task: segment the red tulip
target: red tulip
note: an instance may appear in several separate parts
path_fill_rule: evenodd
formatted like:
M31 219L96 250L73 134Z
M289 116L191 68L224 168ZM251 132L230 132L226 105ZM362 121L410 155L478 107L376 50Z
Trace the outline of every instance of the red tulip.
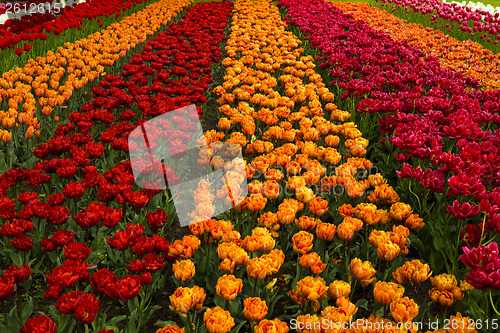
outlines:
M20 267L18 266L9 266L6 270L3 275L4 278L13 278L15 281L15 283L21 283L26 282L29 278L31 274L31 270L29 266L30 265L25 265Z
M109 284L113 284L118 281L118 277L115 276L112 272L105 268L103 268L94 273L90 281L91 284L95 291L102 293L106 293L107 285Z
M106 295L112 298L117 299L124 301L135 298L139 294L141 285L140 278L136 276L126 276L120 280L113 283L109 283L105 291Z
M67 260L68 259L82 261L86 259L91 254L91 250L85 243L73 242L65 246L64 247L64 254Z
M24 236L22 236L15 239L11 240L10 241L13 246L20 251L30 251L34 243L33 239L30 237Z
M452 206L447 206L447 210L450 214L459 219L463 219L472 218L478 214L480 210L480 206L467 203L467 202L461 205L459 204L459 200L455 200Z
M15 281L13 278L10 278L0 277L0 300L6 299L14 293Z
M52 319L44 315L38 315L32 318L29 318L23 326L24 333L56 333L57 328L56 324L52 320Z

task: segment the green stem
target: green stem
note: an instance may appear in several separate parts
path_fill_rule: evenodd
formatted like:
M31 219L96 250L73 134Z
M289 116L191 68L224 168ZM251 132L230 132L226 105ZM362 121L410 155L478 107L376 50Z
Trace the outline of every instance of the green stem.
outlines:
M417 198L419 207L419 211L421 214L422 210L422 206L419 198L418 195L417 195L412 191L411 186L411 181L409 181L409 189L410 193L411 193Z
M489 291L489 299L492 307L497 316L499 316L500 318L500 314L496 308L492 298L492 293L490 288Z
M485 221L487 216L485 213L483 220L481 231L481 236L480 241L478 246L480 246L482 243L484 235L485 225Z
M122 251L123 266L124 268L126 274L126 255L125 251Z
M187 312L187 325L186 330L188 333L192 333L192 329L191 320L190 312Z

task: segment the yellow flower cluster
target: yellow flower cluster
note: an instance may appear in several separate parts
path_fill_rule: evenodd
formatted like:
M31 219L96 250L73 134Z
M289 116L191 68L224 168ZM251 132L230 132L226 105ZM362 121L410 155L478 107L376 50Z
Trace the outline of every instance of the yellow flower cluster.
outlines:
M34 135L40 135L40 124L37 118L41 113L45 116L51 115L54 107L59 106L68 101L75 89L79 89L96 78L104 72L104 66L112 66L120 57L124 57L127 51L144 42L148 36L152 35L163 25L178 14L184 7L190 4L191 0L163 0L149 5L143 10L126 17L119 22L113 23L105 30L93 34L73 43L65 43L64 47L59 47L56 53L48 51L47 56L29 60L23 68L17 68L3 74L0 80L0 102L7 102L8 110L0 110L0 121L3 129L0 128L0 139L4 142L10 142L12 135L11 130L21 124L26 127L25 137L30 139Z

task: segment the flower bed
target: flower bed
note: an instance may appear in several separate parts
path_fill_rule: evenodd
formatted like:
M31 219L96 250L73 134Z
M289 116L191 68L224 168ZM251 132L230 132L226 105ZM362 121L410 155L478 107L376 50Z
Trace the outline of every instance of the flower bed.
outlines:
M440 31L424 27L419 24L408 23L406 20L402 20L384 11L364 3L342 3L338 2L334 5L343 11L352 15L356 20L362 20L375 29L389 34L392 39L399 41L406 41L410 45L423 51L425 54L438 57L442 68L448 68L454 71L462 73L465 76L480 80L482 89L496 89L500 88L499 74L500 62L498 55L484 48L480 44L469 41L460 41L452 37L446 35Z
M331 3L321 0L278 0L278 6L268 1L202 2L178 14L190 1L160 1L96 34L32 60L24 67L5 73L0 83L3 101L1 147L5 155L0 176L0 300L0 329L1 333L66 332L130 333L345 332L441 332L444 326L461 327L463 332L481 332L497 323L499 249L497 244L499 228L498 90L493 90L496 78L463 69L474 61L493 67L496 57L483 50L466 63L452 47L461 43L450 39L447 49L433 47L441 34L415 25L412 30L429 33L418 38L399 32L405 23L365 5ZM199 123L211 127L202 133Z
M490 153L497 150L498 132L498 114L490 109L497 99L498 91L468 91L474 82L439 66L438 58L430 57L421 58L422 52L410 47L404 42L395 42L386 34L374 30L362 22L354 20L326 2L312 2L300 5L294 1L280 1L287 6L290 22L299 26L314 47L318 47L321 52L317 59L323 60L322 68L327 68L334 79L331 83L344 92L342 96L359 111L374 116L362 116L363 129L371 127L378 118L381 130L372 132L374 138L386 140L386 152L381 144L377 157L388 156L388 162L393 152L395 162L407 162L402 166L398 175L411 181L400 181L397 189L409 189L407 197L428 218L437 222L428 224L430 235L421 234L422 238L433 244L434 252L420 248L429 259L434 270L440 272L444 269L458 278L467 275L466 280L472 283L482 283L482 289L497 289L492 285L461 267L457 261L460 253L461 237L465 245L472 247L496 241L497 205L497 163ZM486 298L481 301L484 307L494 307L494 301ZM475 307L472 313L485 320ZM469 303L476 304L477 298L468 297ZM315 14L323 13L320 20ZM446 205L449 215L443 212ZM332 19L337 23L332 28ZM484 270L486 276L492 272ZM386 170L395 170L389 166ZM464 214L471 207L470 213Z
M464 6L457 3L448 3L437 0L375 0L375 4L386 10L391 12L401 18L408 18L415 23L421 23L426 26L435 26L443 32L461 40L472 40L498 53L499 48L497 45L500 39L499 28L499 13L494 13L478 8L471 9L470 7Z
M13 168L2 175L1 201L3 225L1 231L4 236L2 252L10 257L13 264L2 277L2 282L8 286L1 298L13 297L10 287L19 289L29 287L25 283L30 274L39 275L44 274L48 285L43 296L56 302L50 306L50 314L54 321L45 316L36 316L24 323L33 312L33 294L26 305L18 302L14 317L1 327L3 331L17 331L22 324L25 332L33 332L37 325L45 325L49 333L59 331L77 331L91 327L93 331L108 332L126 319L127 332L141 332L158 306L149 304L156 293L163 288L167 276L161 272L165 265L164 259L175 259L175 254L170 254L169 244L161 234L167 221L168 203L165 209L158 209L160 202L157 191L133 189L134 180L129 162L119 162L128 150L126 137L136 126L150 117L190 103L202 103L206 100L201 93L211 84L211 65L221 54L217 46L224 37L222 31L232 6L229 2L216 5L199 4L188 11L179 23L172 23L167 30L148 42L142 52L134 54L131 62L124 66L122 76L108 74L93 91L94 99L68 117L69 122L58 126L54 137L33 150L39 161L32 169ZM108 317L109 305L121 303L121 310L129 314ZM144 95L157 95L156 105L144 106ZM176 80L177 75L181 76L178 88L165 90L161 86ZM178 68L192 73L188 76L177 73ZM26 186L26 191L12 196L21 186ZM202 57L195 59L188 59L193 52ZM215 18L220 23L215 26L211 20ZM150 78L156 83L149 89Z
M113 15L118 18L121 11L130 8L138 3L142 3L142 0L136 2L132 1L127 2L115 1L90 0L71 7L62 7L57 14L54 10L48 11L39 11L27 16L26 15L19 19L10 19L0 26L0 47L2 50L15 47L19 43L26 41L33 41L36 39L46 40L50 33L58 35L68 29L75 27L80 29L84 19L91 20L101 16L108 16ZM16 54L20 55L21 51L16 50Z
M138 13L125 18L118 23L114 23L105 30L91 35L87 38L66 44L64 48L58 48L58 53L49 51L46 57L31 61L20 70L5 72L0 80L0 96L2 96L4 108L8 110L0 113L3 129L0 133L5 149L12 141L17 147L19 142L41 135L42 131L51 131L41 140L47 140L53 130L41 127L38 118L58 116L59 112L52 116L54 109L61 110L61 106L70 99L74 91L79 89L95 79L104 72L104 66L111 66L129 50L145 40L178 13L189 2L185 0L178 0L170 3L163 1L155 3ZM13 165L11 159L6 161L7 168Z

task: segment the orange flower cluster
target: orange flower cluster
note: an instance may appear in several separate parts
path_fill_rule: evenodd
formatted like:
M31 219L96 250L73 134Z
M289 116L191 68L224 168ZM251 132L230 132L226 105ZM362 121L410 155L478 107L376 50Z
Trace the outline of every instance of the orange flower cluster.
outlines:
M363 221L357 218L356 218L349 216L345 216L343 222L338 225L337 230L337 236L342 240L349 240L353 237L354 233L360 230L363 226Z
M374 287L374 297L376 301L384 305L388 305L395 300L401 298L404 293L404 287L395 283L391 282L386 282L378 281Z
M191 0L171 0L167 1L159 1L148 6L143 10L126 17L119 22L113 23L105 30L93 34L73 43L65 43L64 48L59 46L57 54L51 51L47 51L47 56L29 60L26 66L4 73L0 79L0 101L8 101L8 111L0 110L0 121L4 129L0 129L0 138L5 142L10 141L11 137L9 133L14 126L18 127L21 123L27 128L25 138L30 138L34 135L40 135L40 124L37 119L37 111L48 117L52 113L54 107L59 106L68 101L75 89L79 89L96 78L104 72L104 66L112 66L120 57L124 57L127 51L144 42L148 36L152 35L163 25L178 14L184 7L190 4Z
M360 19L377 30L383 31L389 34L394 40L401 41L406 41L412 46L417 48L430 55L438 57L443 68L448 68L461 73L465 76L471 77L480 80L483 88L490 89L500 89L500 56L485 48L480 44L469 40L465 41L461 41L449 36L438 30L423 26L419 24L409 23L406 21L375 7L371 7L368 3L360 2L351 3L347 2L333 2L332 4L345 12L353 15L355 19Z
M443 306L448 307L452 306L455 301L460 300L464 297L464 295L461 289L457 284L458 284L455 276L450 274L442 274L437 276L429 278L433 287L429 292L429 296L434 302L438 303Z
M195 223L206 220L211 218L215 212L216 208L213 204L215 197L212 193L215 192L211 188L212 183L202 178L199 182L196 191L193 193L196 204L195 210L188 214L192 221L192 223Z
M373 247L377 248L377 252L378 256L381 260L390 261L397 257L400 253L404 254L408 254L408 249L406 245L409 234L409 229L401 225L397 226L393 225L393 232L388 232L381 230L373 230L370 235L369 240Z
M395 282L402 284L406 281L409 281L413 283L421 283L429 278L432 274L432 272L429 265L423 263L418 260L411 261L407 261L403 266L399 267L396 271L391 274Z
M188 235L184 236L182 240L175 240L173 244L171 244L168 250L168 256L171 257L176 258L180 257L186 259L191 258L195 250L199 248L201 244L200 240L194 235Z
M189 225L190 232L194 235L200 237L204 238L208 243L212 243L215 240L221 240L225 242L233 241L238 244L242 243L240 241L241 236L239 232L234 230L234 226L231 222L226 220L221 220L209 219L194 223Z
M242 248L233 242L224 242L219 244L217 248L217 252L219 257L222 261L219 267L221 270L229 274L234 274L236 267L240 267L245 265L248 263L249 259L248 253Z
M297 332L302 333L322 332L335 333L347 332L343 327L349 327L349 325L345 325L352 319L352 317L357 311L357 307L345 297L337 298L336 306L329 306L322 310L321 316L307 314L297 317L295 325ZM353 332L352 328L348 331Z
M177 261L172 266L175 278L179 280L184 281L191 279L194 276L195 272L195 266L193 262L189 259L185 260Z
M186 329L182 328L181 328L177 325L168 325L158 330L157 329L156 333L184 333Z
M204 314L203 318L206 327L209 333L226 333L230 331L235 325L234 319L232 317L229 311L225 310L218 306L213 309L208 308Z
M237 278L233 275L228 275L226 274L218 279L216 286L216 293L221 297L227 300L234 300L238 294L242 291L243 284L241 279Z
M369 225L375 225L377 224L384 225L388 223L392 220L392 216L386 210L382 209L378 209L376 205L372 203L360 203L354 208L353 213L359 218L363 219L364 222Z
M286 322L282 322L282 321L276 318L277 319L271 320L264 319L260 321L258 325L254 327L254 333L270 333L268 332L277 333L286 333L290 330Z
M310 269L312 273L316 274L320 274L326 268L326 264L322 262L321 257L315 252L310 252L312 253L308 253L304 254L298 259L299 263L302 267Z
M267 254L263 255L260 257L253 258L248 261L247 268L247 274L251 277L257 279L263 279L278 272L281 266L284 262L285 256L281 250L276 249Z
M187 314L191 310L200 310L202 307L206 297L206 295L203 288L196 286L192 288L182 287L177 288L173 295L170 296L170 300L171 304L170 308L182 314Z
M275 245L275 241L268 229L264 228L256 228L252 231L252 235L245 237L242 242L242 246L249 252L253 252L257 251L262 252L267 252L272 250Z

